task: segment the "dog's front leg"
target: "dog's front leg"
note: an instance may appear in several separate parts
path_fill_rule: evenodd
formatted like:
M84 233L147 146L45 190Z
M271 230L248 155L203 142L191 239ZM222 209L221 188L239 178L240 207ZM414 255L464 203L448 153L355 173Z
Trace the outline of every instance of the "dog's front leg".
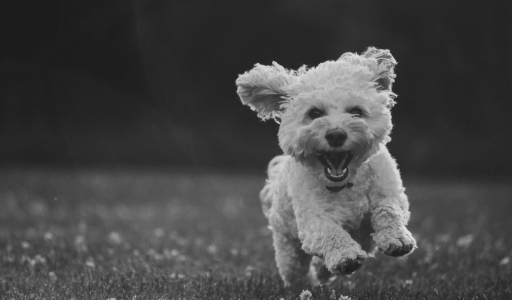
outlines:
M402 256L410 253L417 247L416 242L409 230L405 226L408 220L408 212L406 211L391 199L384 199L382 203L373 209L372 218L372 225L375 231L373 238L377 245L380 251L387 255L394 256Z
M367 253L361 249L360 245L352 239L349 233L343 229L342 224L327 210L322 211L321 205L314 207L310 206L310 209L303 210L299 209L297 212L297 222L299 233L299 238L302 243L302 249L307 253L324 258L325 265L330 272L334 274L350 274L360 268L367 257Z
M375 175L368 192L368 196L371 202L372 226L376 232L373 235L373 239L380 251L387 255L394 256L401 256L410 253L417 247L416 242L412 235L406 227L410 217L409 204L396 163L385 147L379 154L373 157L371 163L373 171Z

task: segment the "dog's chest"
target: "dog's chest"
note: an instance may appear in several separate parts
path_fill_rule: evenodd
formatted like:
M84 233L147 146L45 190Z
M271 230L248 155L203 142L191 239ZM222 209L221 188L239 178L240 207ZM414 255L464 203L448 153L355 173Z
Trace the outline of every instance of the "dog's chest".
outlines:
M332 214L333 219L338 220L342 223L344 227L348 227L352 229L358 229L362 220L369 209L369 200L365 193L355 190L347 189L337 194L333 195L328 199L327 204L332 208L327 210L332 210Z
M287 193L292 204L293 208L293 214L304 212L309 212L314 214L323 215L329 219L333 220L340 225L354 229L358 229L365 214L369 209L369 200L366 194L369 187L369 182L362 179L368 179L368 171L367 167L360 168L352 181L354 186L348 187L337 193L330 193L319 180L316 174L309 172L309 170L291 161L287 168L283 171L282 177L287 188Z

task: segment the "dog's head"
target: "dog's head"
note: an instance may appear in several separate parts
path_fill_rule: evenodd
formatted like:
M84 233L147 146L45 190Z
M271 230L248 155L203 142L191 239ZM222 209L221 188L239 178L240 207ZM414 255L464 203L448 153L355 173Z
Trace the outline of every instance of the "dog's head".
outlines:
M382 50L371 47L360 55L345 52L337 61L328 61L312 68L303 67L295 71L286 69L276 63L271 66L256 65L252 70L242 75L237 79L238 93L243 103L251 107L264 120L272 118L280 122L279 143L283 151L317 172L329 191L338 192L350 185L349 181L361 164L377 153L381 145L385 144L390 140L389 135L392 128L390 109L394 104L395 94L390 90L395 77L394 68L396 61L388 50Z

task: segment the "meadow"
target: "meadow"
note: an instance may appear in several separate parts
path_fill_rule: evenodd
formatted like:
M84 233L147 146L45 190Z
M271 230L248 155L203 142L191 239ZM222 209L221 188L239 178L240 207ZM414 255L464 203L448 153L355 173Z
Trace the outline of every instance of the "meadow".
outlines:
M271 237L257 197L265 178L264 172L257 174L204 171L183 171L139 169L82 169L12 168L0 170L0 299L283 299L299 299L304 287L284 288L275 266ZM409 256L397 259L378 254L352 276L341 278L336 284L309 289L313 299L421 299L512 299L512 187L510 179L435 179L403 177L411 203L412 216L409 227L417 239L419 248Z

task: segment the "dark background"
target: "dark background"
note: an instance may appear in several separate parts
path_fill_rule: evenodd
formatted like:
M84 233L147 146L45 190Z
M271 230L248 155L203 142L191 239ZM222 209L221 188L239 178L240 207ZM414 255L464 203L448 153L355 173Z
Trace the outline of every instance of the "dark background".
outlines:
M395 127L389 147L405 173L425 175L464 175L489 176L511 175L512 163L511 117L512 97L512 1L394 1L289 0L285 1L205 1L121 0L105 1L89 0L85 1L43 1L32 3L14 1L0 9L3 30L0 63L0 164L42 164L62 166L112 165L193 168L264 170L269 159L280 152L277 143L277 123L260 121L250 109L240 104L234 83L238 75L252 68L254 63L270 64L275 61L288 68L297 68L304 64L313 66L324 61L336 59L344 52L362 52L369 46L389 49L398 62L395 91L399 96L393 112Z

